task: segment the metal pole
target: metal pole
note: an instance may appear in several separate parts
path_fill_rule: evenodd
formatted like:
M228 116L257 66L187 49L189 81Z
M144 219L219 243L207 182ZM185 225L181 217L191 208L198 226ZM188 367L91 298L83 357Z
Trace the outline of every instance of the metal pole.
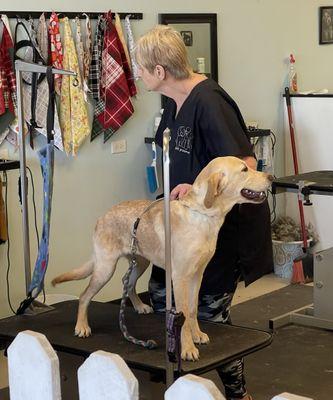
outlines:
M27 187L26 164L25 142L24 127L23 97L22 86L22 72L18 69L16 69L17 97L17 102L19 134L18 133L19 145L20 169L21 185L22 207L22 218L23 236L24 258L25 277L26 295L28 295L31 278L30 250L29 229L28 209L27 196Z
M23 61L21 60L16 60L15 63L15 70L18 71L29 72L42 73L46 73L47 69L47 66L42 65ZM76 76L77 74L76 73L72 71L59 69L55 68L52 68L52 74L71 75Z
M172 307L172 293L171 270L171 238L170 215L170 188L169 171L170 163L169 152L170 130L166 128L163 134L163 162L164 192L164 216L165 238L165 261L166 283L166 327L169 313ZM167 329L166 332L166 384L167 388L172 385L174 378L174 373L173 364L169 361L168 354L168 340Z

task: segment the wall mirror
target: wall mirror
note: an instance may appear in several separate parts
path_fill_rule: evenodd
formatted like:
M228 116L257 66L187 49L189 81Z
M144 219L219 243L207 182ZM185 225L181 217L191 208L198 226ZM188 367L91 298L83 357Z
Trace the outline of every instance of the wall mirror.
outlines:
M202 73L218 82L218 67L217 44L217 14L167 14L159 14L159 23L162 24L170 25L180 33L183 39L189 55L190 64L195 72ZM162 107L165 103L165 99L162 95Z
M217 14L159 14L159 23L170 25L175 29L180 32L188 52L191 65L194 71L205 74L218 82L218 70L217 47Z

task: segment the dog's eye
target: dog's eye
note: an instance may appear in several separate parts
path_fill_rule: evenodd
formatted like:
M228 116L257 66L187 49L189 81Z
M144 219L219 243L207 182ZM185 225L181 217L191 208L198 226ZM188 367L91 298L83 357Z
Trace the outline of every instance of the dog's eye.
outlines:
M248 167L246 166L245 165L241 172L247 172L248 171Z

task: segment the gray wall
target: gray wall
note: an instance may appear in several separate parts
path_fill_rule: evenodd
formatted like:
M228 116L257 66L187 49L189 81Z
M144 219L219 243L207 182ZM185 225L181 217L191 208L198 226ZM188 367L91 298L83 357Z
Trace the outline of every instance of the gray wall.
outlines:
M318 7L330 1L280 0L208 0L204 2L182 1L115 0L111 3L104 0L92 2L87 0L73 1L58 0L49 3L48 9L75 11L103 11L112 6L115 11L135 11L144 13L144 20L133 23L134 34L138 37L158 22L158 13L165 12L172 13L201 12L218 13L219 81L238 103L246 119L258 121L261 127L270 128L277 134L276 171L278 176L283 173L284 150L283 143L283 102L281 96L287 72L286 60L290 52L295 52L301 90L327 87L332 93L333 89L332 73L333 57L332 46L318 46ZM144 198L148 196L145 179L145 167L149 159L149 152L143 141L144 137L152 134L153 119L159 109L160 104L159 95L146 92L139 82L139 93L135 102L135 114L117 134L114 139L126 139L128 143L128 153L111 155L109 142L105 145L100 138L90 144L88 139L75 159L57 153L55 163L54 197L51 227L50 260L46 284L47 293L57 292L79 294L85 286L85 282L69 283L53 290L49 283L52 277L85 261L91 254L91 237L96 218L107 211L110 206L125 199ZM24 281L22 247L21 217L17 197L17 172L9 172L9 218L11 242L11 268L10 281L12 301L16 307L24 295ZM5 293L6 247L0 245L0 317L9 314ZM106 300L119 296L121 292L120 278L126 270L123 263L112 281L96 298ZM39 164L34 153L28 152L28 163L35 176L38 216L40 221L42 198ZM2 0L2 10L16 10L25 9L40 10L45 9L45 1L33 0L23 6L21 0ZM36 243L32 220L32 210L30 208L32 261L36 256ZM139 289L146 289L147 274L139 285Z

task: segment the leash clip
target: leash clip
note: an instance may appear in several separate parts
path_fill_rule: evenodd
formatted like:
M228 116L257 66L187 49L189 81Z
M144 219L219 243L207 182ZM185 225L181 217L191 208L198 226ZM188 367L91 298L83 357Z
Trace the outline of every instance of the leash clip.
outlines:
M137 251L137 240L136 236L132 235L131 244L131 253L134 257Z

